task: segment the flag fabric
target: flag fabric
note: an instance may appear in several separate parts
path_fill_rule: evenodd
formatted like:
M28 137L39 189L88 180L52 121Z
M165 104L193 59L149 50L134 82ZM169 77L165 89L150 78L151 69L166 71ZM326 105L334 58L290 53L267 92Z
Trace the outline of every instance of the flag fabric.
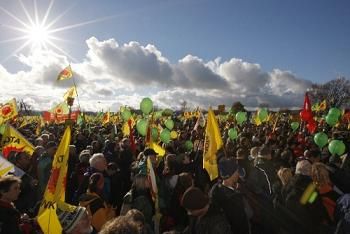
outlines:
M63 95L64 100L68 100L66 99L71 98L77 97L77 91L75 86L73 86L68 90L67 91L64 95L64 97Z
M0 104L0 124L4 123L9 120L12 119L18 115L17 107L16 103L16 99L14 98L4 104Z
M217 157L216 156L217 151L223 146L223 142L221 137L220 132L216 118L211 108L209 108L208 113L207 120L207 124L205 134L205 146L203 154L203 166L207 171L209 175L211 180L213 180L218 177Z
M153 142L151 142L149 146L149 148L153 149L158 155L163 157L165 155L166 151L166 150L157 144Z
M25 151L26 152L31 156L34 151L34 146L20 133L14 128L11 125L7 124L1 141L2 148L2 152L5 158L7 158L9 153L12 151L21 152Z
M57 78L57 81L69 79L73 76L73 73L70 65L69 65L60 72Z
M54 114L69 114L69 107L67 103L63 102L62 102L58 104L53 108L48 112L50 112Z
M327 106L327 104L326 100L323 100L319 105L319 110L322 111L326 110Z
M51 175L49 179L39 211L38 216L38 222L42 230L46 234L55 234L62 233L62 228L58 219L56 211L58 201L59 202L64 202L65 198L65 188L66 182L67 166L69 154L69 146L71 138L71 130L69 126L68 126L65 131L60 143L54 156L51 172Z
M6 159L0 155L0 177L5 176L9 174L12 174L18 177L22 177L25 173L24 171L17 167Z
M109 123L110 121L110 112L109 111L105 113L102 118L102 124L105 125Z

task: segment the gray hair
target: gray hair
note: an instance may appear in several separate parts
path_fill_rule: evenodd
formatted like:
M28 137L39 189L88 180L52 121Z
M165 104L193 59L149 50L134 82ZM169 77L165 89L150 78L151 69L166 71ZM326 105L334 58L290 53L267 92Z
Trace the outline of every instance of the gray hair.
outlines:
M96 153L94 154L93 154L89 160L90 167L95 167L98 161L103 160L105 160L105 158L103 154L101 153Z

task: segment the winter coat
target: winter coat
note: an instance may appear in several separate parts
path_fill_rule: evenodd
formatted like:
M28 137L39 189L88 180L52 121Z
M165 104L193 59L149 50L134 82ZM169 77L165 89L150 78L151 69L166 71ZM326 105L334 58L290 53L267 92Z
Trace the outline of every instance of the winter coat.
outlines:
M188 228L182 233L186 234L230 234L235 233L235 230L231 230L231 227L224 214L219 210L213 206L210 206L207 212L204 216L200 217L190 216L189 219L190 219Z
M13 204L0 200L0 234L21 234L22 232L20 229L20 214L18 210L13 206Z
M239 191L229 188L225 186L220 183L218 183L213 186L211 193L212 205L217 205L219 209L223 210L229 223L230 223L231 227L235 234L244 234L249 233L249 222L245 210L244 203L245 203L243 195Z
M101 231L102 226L109 220L116 216L113 208L107 206L105 202L100 196L95 193L86 193L81 196L79 200L79 205L85 207L92 216L91 224L97 231Z

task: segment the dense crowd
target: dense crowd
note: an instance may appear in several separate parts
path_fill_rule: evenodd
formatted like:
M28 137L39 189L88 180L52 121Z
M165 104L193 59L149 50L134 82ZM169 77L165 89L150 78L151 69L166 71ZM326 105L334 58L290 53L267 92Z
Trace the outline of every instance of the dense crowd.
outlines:
M331 155L327 147L320 148L315 143L313 137L303 124L297 132L290 128L290 118L282 118L275 124L264 123L258 126L247 122L240 125L223 121L220 126L224 146L217 154L219 177L211 182L207 171L203 167L203 154L205 130L204 126L195 126L196 120L175 121L174 129L179 135L169 143L162 145L166 152L163 158L145 143L145 137L140 136L134 130L135 144L130 142L130 138L123 135L120 124L116 126L109 124L104 126L99 123L87 123L73 126L66 179L65 201L76 206L74 211L64 211L57 207L57 215L61 223L64 233L194 233L198 234L211 233L263 234L314 233L350 233L350 180L349 133L345 126L331 128L323 124L318 125L318 130L327 133L329 140L340 139L345 143L347 151L342 155ZM42 233L36 221L36 216L51 173L52 161L65 128L64 124L46 124L39 136L35 134L36 125L28 125L20 129L23 135L36 146L32 156L25 152L11 152L8 159L26 173L20 178L11 175L0 178L0 233L6 234L25 233ZM147 162L149 158L155 173L157 186L157 195L151 187ZM238 130L238 137L231 140L226 131L234 125ZM194 143L192 148L184 146L188 140Z

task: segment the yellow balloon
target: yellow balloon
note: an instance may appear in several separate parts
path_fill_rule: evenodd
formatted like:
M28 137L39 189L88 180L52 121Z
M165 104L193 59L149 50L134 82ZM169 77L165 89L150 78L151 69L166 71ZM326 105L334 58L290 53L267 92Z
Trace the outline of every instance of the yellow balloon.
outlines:
M170 135L171 137L171 139L176 139L178 137L178 133L175 131L171 131Z

